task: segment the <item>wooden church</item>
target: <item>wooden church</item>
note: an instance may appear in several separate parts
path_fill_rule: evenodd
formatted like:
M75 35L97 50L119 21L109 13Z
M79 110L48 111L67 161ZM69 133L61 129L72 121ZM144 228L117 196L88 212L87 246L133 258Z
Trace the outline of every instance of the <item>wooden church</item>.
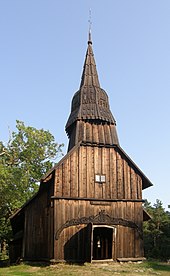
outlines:
M66 131L69 138L68 152L61 161L42 178L38 193L10 218L14 237L11 249L12 261L19 257L25 260L48 260L75 262L90 262L98 260L142 260L144 256L142 227L143 221L148 219L148 215L143 209L142 190L153 185L150 181L122 149L119 144L116 128L116 122L110 110L108 96L100 86L93 53L91 37L89 32L89 38L80 87L78 91L73 96L70 115L66 124Z

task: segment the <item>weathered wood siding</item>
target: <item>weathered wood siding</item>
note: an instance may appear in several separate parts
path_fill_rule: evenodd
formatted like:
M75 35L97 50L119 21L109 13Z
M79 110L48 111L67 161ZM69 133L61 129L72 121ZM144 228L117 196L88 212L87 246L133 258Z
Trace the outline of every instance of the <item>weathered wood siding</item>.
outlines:
M80 224L75 226L71 225L66 227L62 227L65 223L78 218L94 216L98 214L101 210L105 210L106 214L114 218L122 218L129 221L133 221L138 227L138 229L137 228L126 227L121 225L115 225L116 230L116 234L114 242L113 259L119 258L142 257L143 255L143 243L142 239L138 230L139 229L141 229L142 213L142 202L110 202L109 204L106 202L101 205L100 201L95 203L94 205L92 201L78 200L67 200L61 199L59 200L54 200L54 227L55 237L57 237L54 242L54 258L57 260L69 260L69 258L75 260L84 260L89 246L89 242L87 239L87 225ZM59 235L57 236L57 232Z
M75 126L71 128L71 131L69 131L69 145L68 150L72 149L77 144L82 141L89 143L93 143L107 145L119 144L116 130L116 126L113 124L106 124L108 123L101 124L101 121L100 123L83 121L79 121L75 122Z
M136 172L120 154L115 148L103 147L81 146L71 152L67 156L60 164L56 169L55 176L55 190L54 195L57 197L72 197L110 199L129 199L138 200L142 199L142 179L140 175ZM106 182L102 184L95 182L95 174L106 175Z
M24 258L27 259L34 260L53 259L53 238L54 234L53 227L53 207L51 203L51 196L53 193L53 185L54 179L53 179L43 184L43 188L38 194L36 198L28 205L25 211L25 226L23 246Z
M115 148L111 147L83 146L76 147L65 156L55 168L41 186L38 194L34 200L29 204L25 210L25 227L23 245L24 258L36 260L44 259L69 260L74 260L87 261L90 250L90 237L88 231L88 222L82 223L75 225L71 225L65 227L66 222L84 217L97 216L103 209L106 214L115 219L122 219L136 224L136 228L119 224L113 225L116 229L114 242L113 259L120 258L140 257L143 256L143 243L141 235L138 230L142 228L143 213L142 212L142 178L119 153ZM95 174L106 175L106 183L101 183L95 182ZM55 234L60 232L57 238Z

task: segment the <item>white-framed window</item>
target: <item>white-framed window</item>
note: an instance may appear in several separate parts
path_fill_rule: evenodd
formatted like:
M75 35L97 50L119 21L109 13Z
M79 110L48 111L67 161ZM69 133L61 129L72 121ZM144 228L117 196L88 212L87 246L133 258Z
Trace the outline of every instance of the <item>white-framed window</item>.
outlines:
M95 182L101 183L105 183L106 181L106 175L102 175L96 174L95 177Z

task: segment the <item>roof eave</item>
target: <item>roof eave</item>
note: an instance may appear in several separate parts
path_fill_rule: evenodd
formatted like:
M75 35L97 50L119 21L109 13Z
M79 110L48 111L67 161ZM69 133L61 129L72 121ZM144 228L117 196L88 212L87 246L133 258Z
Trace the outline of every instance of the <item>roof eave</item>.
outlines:
M135 163L127 154L119 145L115 145L115 146L125 157L138 172L142 178L143 182L142 189L143 190L152 186L153 186L153 184L146 176L141 170Z

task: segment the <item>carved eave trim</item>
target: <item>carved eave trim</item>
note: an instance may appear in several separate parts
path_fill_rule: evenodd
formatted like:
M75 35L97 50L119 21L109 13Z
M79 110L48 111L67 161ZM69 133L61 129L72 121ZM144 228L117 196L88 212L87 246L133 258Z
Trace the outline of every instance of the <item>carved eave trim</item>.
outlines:
M129 227L137 230L139 234L140 237L143 238L143 233L142 231L137 224L131 221L125 219L119 218L115 218L105 213L105 210L102 210L96 215L91 216L87 217L83 217L75 219L72 219L68 221L60 227L57 231L55 235L55 239L58 240L61 233L64 229L70 227L70 226L74 226L82 224L88 224L90 223L98 225L112 225L112 226L116 225L120 225L125 227Z

